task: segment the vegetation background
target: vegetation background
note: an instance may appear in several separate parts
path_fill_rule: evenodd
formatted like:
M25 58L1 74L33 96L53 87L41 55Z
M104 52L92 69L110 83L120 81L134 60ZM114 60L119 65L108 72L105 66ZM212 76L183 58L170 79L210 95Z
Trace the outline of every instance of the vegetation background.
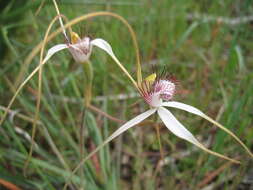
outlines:
M62 0L58 2L61 13L71 19L90 12L105 10L115 12L128 20L136 32L139 44L144 76L151 74L154 67L164 69L175 76L179 82L178 92L175 99L199 108L234 132L253 150L253 132L252 128L253 104L253 63L252 51L253 45L253 0L204 0L200 1L190 0L161 0L157 1L147 0L99 0L95 1L81 0ZM117 138L86 163L81 172L74 175L73 182L69 189L107 190L120 189L169 189L181 190L186 189L245 190L253 188L253 173L252 162L246 152L232 138L202 119L182 111L172 110L178 119L203 142L213 150L243 161L241 166L231 164L223 160L207 154L173 135L161 125L161 140L166 163L161 162L158 140L154 127L150 125L135 127ZM22 170L31 143L28 135L31 131L36 104L38 76L33 78L18 97L4 125L0 127L0 179L13 183L23 189L41 189L54 190L62 188L71 169L80 162L78 134L82 119L82 98L85 88L82 67L73 61L69 52L63 51L53 57L43 69L43 79L42 104L34 154L28 169L27 177L23 176ZM14 83L26 57L38 43L42 40L49 23L57 15L51 0L13 0L5 1L1 0L0 23L1 27L0 40L0 103L1 115L15 91ZM124 74L122 74L110 57L100 50L94 49L91 59L94 68L93 105L120 120L129 120L147 108L144 102L139 100L138 94ZM74 26L74 30L82 36L100 37L106 39L112 46L116 55L131 73L135 76L135 55L130 36L126 28L117 20L107 17L100 17L86 21ZM111 120L96 112L89 112L86 117L85 134L85 154L91 151L122 124ZM65 42L63 36L60 35L46 46L46 50L56 44ZM26 76L38 65L39 57L38 55L26 71Z

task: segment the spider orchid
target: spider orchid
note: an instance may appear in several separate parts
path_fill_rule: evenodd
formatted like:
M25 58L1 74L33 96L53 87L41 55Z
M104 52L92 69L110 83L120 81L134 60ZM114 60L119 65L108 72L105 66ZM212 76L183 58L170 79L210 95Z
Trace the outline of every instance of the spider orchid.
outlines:
M76 173L81 166L89 159L108 143L121 134L140 123L152 115L157 113L159 117L169 131L171 131L174 135L191 143L208 153L232 162L236 164L240 164L241 162L237 160L228 157L219 153L212 151L207 148L196 139L191 132L184 127L167 108L176 108L193 114L201 117L207 120L215 125L227 133L235 139L247 152L252 158L253 155L244 143L232 132L208 116L198 109L190 105L185 104L180 102L172 101L174 95L176 91L176 86L174 81L167 77L156 77L156 74L152 74L141 82L141 84L137 86L137 88L141 96L150 107L150 109L130 120L123 125L119 128L113 133L101 144L79 163L76 168L72 171L71 175L65 185L63 189L65 190L69 183L74 173ZM105 51L113 57L114 54L105 48Z
M233 159L208 149L195 138L192 133L183 126L167 108L176 108L194 114L203 118L214 124L218 127L223 130L230 135L242 145L244 149L248 152L251 157L253 157L253 155L247 147L236 135L226 128L209 117L201 111L194 107L180 102L172 101L174 95L176 90L176 86L172 79L160 77L156 77L156 74L152 74L144 80L138 88L141 96L150 107L150 109L132 119L119 128L100 145L83 160L75 169L73 173L77 171L81 166L87 160L104 146L112 140L127 130L142 122L144 120L154 114L157 113L161 120L164 124L168 130L178 137L187 141L195 145L201 149L211 154L230 161L234 163L240 164L240 161Z
M72 55L74 59L77 63L84 63L89 60L90 55L91 55L93 45L101 48L101 44L108 43L104 40L99 38L92 40L88 37L80 38L77 33L73 32L71 32L71 39L69 42L68 38L66 39L67 43L63 44L60 44L56 45L49 49L47 55L45 59L45 62L54 54L64 49L68 49L69 51Z
M140 94L145 101L150 107L150 109L140 114L134 118L127 122L119 128L113 133L101 144L79 163L77 167L73 170L70 177L68 181L65 185L63 189L65 190L69 183L74 173L76 173L81 166L96 153L108 143L121 134L127 130L133 127L149 117L154 114L157 113L161 120L164 124L168 130L178 137L187 141L195 145L208 153L216 156L230 161L237 164L241 163L240 161L233 159L208 149L195 138L191 132L184 127L166 107L171 108L175 108L186 111L193 114L197 115L205 119L214 124L221 129L230 135L241 144L251 157L253 157L253 155L247 147L236 135L226 128L209 117L201 111L194 107L180 102L172 101L174 95L176 90L176 86L174 82L169 78L165 77L156 77L156 74L152 74L144 80L142 82L138 87Z
M56 53L64 49L68 49L72 55L75 61L79 63L84 63L89 60L89 58L91 54L93 46L99 47L101 49L111 56L111 57L125 74L126 74L135 87L138 87L136 82L135 81L125 68L120 62L117 58L113 52L111 45L106 41L101 38L97 38L93 40L92 40L88 37L84 37L82 40L75 32L71 32L71 42L72 43L68 42L65 44L59 44L54 46L49 49L46 56L43 61L43 65L44 64ZM66 39L68 41L69 41L67 37Z
M77 33L73 32L72 33L72 29L70 29L70 34L71 40L69 40L65 30L58 6L55 0L53 0L54 5L57 13L59 15L59 19L60 25L62 29L62 32L67 42L66 44L59 44L54 46L49 50L47 55L45 59L46 60L45 62L55 53L64 49L68 49L72 55L74 59L77 63L84 63L88 61L91 54L93 44L94 45L96 46L102 39L98 39L92 40L88 37L85 37L81 39Z

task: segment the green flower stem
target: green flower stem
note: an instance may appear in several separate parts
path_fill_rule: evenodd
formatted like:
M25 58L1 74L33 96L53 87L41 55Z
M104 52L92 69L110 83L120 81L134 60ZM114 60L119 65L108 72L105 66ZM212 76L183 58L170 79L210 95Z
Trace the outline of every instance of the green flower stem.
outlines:
M159 148L160 152L161 160L164 161L164 154L162 148L161 138L160 134L160 130L159 126L160 128L158 121L158 115L155 115L154 118L154 123L157 137L158 141Z
M84 95L83 99L84 105L82 112L80 130L80 159L83 160L84 156L84 127L86 119L86 112L88 107L89 107L92 97L92 88L93 76L93 72L92 63L88 60L87 62L81 63L83 67L84 77ZM80 174L83 179L84 179L84 175L83 170L80 170ZM84 184L80 184L83 186L84 186Z
M84 98L84 106L87 107L89 106L92 98L92 86L93 76L93 72L92 63L90 61L86 61L88 62L82 63L83 67L84 75L85 79L85 83Z

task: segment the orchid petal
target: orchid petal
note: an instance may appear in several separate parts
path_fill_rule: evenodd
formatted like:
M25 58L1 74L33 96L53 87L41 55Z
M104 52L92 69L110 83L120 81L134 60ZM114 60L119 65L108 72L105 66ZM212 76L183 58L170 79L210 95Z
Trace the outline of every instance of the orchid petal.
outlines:
M18 94L22 89L27 82L34 76L49 59L52 55L61 50L67 48L67 45L63 44L58 44L60 45L56 45L49 49L46 56L41 64L38 65L32 72L21 84L16 91L14 95L8 105L6 109L7 111L4 112L4 114L0 120L0 126L1 126L5 119L7 115L8 111L11 107L15 100Z
M86 157L87 158L82 159L82 160L72 172L70 178L75 174L82 165L96 153L108 143L115 138L121 134L128 129L143 121L143 120L147 118L157 111L157 109L151 109L139 115L127 122L122 126L118 129L109 137L101 144ZM67 185L66 183L65 186Z
M171 101L167 102L163 102L163 104L161 105L168 107L172 107L180 109L194 114L198 115L202 117L205 115L203 112L196 108L192 106L179 102L174 101Z
M165 125L169 130L177 136L194 144L198 144L199 143L197 139L179 122L173 115L171 112L166 109L162 107L161 106L158 110L158 114Z
M64 44L60 44L56 45L49 49L45 58L44 59L43 63L46 63L51 57L53 55L57 52L62 50L68 48L68 45Z
M203 150L209 153L222 158L230 161L236 163L240 163L239 161L235 160L223 155L212 151L208 149L197 140L181 123L175 118L171 112L166 109L162 107L161 107L159 108L158 109L158 114L165 125L172 133L181 138L189 142L190 142Z
M134 79L131 76L125 68L120 62L117 58L113 52L113 51L109 43L104 40L100 38L96 38L98 39L95 39L91 41L91 45L94 45L100 48L109 54L112 58L117 64L121 69L128 77L132 82L135 86L136 87L138 88L138 86Z
M108 140L105 140L103 144L105 144L112 140L130 128L134 126L142 121L154 113L158 109L151 109L137 116L126 123L114 132L111 136L106 139Z
M112 140L127 130L141 122L145 119L152 115L153 114L158 110L156 109L151 109L139 115L127 122L118 129L110 136L101 144L85 158L83 159L75 169L73 172L74 174L81 166L81 165L91 157L103 147Z
M112 58L117 59L114 53L113 52L111 47L109 43L106 41L100 38L98 38L93 40L92 39L91 44L96 46L100 48L109 54Z
M162 106L163 105L164 106L177 108L183 110L197 115L207 120L215 125L219 128L221 129L233 137L248 153L252 158L253 156L253 154L251 152L243 142L231 131L225 127L208 116L198 109L192 106L179 102L173 101L169 101L171 102L163 102Z

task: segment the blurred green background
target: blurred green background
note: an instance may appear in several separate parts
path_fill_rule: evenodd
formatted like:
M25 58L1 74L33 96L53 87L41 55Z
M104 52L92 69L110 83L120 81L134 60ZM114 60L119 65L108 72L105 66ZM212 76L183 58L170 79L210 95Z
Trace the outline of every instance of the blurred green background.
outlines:
M252 45L253 13L252 0L198 0L161 0L157 1L147 0L102 0L98 1L78 0L57 0L61 12L71 20L77 16L96 11L111 11L117 13L127 19L137 34L144 77L152 73L154 67L160 69L166 68L167 72L173 74L179 82L176 100L195 106L234 132L253 151L253 125L252 121L253 111L253 71ZM162 164L158 141L154 126L148 125L135 127L114 140L89 161L73 178L73 182L69 189L107 190L125 189L144 190L163 189L202 189L229 190L234 189L245 190L253 187L253 168L249 156L232 138L209 123L193 115L172 109L176 116L199 139L213 150L243 161L242 166L234 165L213 156L209 155L171 134L165 127L161 126L161 140L166 163ZM78 138L82 117L82 96L85 89L83 72L81 65L74 62L69 52L65 50L56 54L43 68L43 78L42 103L40 113L40 122L35 140L36 145L26 178L21 172L31 144L26 135L31 134L32 124L29 120L34 117L38 84L37 74L25 87L16 100L9 115L0 129L0 178L15 184L23 189L40 189L55 190L63 187L70 170L80 162ZM1 0L0 66L0 117L15 91L14 83L25 59L36 45L42 40L49 23L57 15L51 0L11 0L7 1ZM109 114L121 120L128 120L147 109L147 105L139 99L137 92L123 73L119 69L110 57L95 47L91 59L95 73L92 104ZM116 55L135 78L135 54L132 42L126 27L116 19L105 17L99 17L79 23L72 28L83 37L88 35L94 38L101 37L111 44ZM108 119L97 113L89 111L86 116L85 129L85 156L121 125ZM46 50L56 44L65 42L64 37L60 35L46 45ZM26 71L26 77L38 65L40 56L36 56L32 63ZM123 99L118 99L119 94L126 95ZM54 29L60 26L58 22Z

